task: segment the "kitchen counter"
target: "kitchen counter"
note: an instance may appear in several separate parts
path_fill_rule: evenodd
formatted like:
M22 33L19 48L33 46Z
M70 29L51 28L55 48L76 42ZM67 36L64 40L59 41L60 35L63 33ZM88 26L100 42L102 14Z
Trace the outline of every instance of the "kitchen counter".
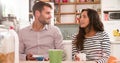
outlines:
M91 61L64 61L61 63L95 63L97 62ZM21 61L18 63L51 63L48 61Z
M110 42L112 43L110 44L120 44L120 41L116 40L117 41L114 40Z

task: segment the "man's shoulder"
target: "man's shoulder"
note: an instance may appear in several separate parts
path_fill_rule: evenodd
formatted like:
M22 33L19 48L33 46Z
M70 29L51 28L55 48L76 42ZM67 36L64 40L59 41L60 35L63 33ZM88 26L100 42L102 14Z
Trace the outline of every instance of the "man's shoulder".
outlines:
M56 26L52 25L48 25L48 28L51 30L55 29L53 30L57 30L60 29Z
M20 34L21 32L25 32L29 30L30 30L30 26L28 26L19 30Z

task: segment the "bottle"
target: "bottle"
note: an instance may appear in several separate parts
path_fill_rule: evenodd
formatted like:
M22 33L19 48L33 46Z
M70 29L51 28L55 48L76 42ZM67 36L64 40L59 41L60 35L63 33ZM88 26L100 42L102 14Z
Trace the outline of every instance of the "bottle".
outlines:
M62 0L63 3L67 3L69 1L67 0Z
M19 50L19 42L17 34L13 29L9 29L8 27L8 29L4 27L1 27L0 25L0 63L19 63L19 54L18 56Z
M109 12L105 13L104 14L104 20L107 21L108 21L108 15L109 17L108 13Z

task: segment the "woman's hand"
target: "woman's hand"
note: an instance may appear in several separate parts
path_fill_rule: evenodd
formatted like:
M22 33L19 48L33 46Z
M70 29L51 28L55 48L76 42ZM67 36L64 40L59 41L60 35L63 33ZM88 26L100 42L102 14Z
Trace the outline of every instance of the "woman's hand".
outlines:
M49 61L49 58L45 58L44 61Z
M75 62L76 61L80 61L80 57L79 59L78 54L75 54L74 57Z

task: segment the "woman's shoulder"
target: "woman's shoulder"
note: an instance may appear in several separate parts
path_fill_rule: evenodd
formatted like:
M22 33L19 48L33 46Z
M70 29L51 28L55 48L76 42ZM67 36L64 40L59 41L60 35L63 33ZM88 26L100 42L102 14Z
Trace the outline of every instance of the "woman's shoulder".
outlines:
M99 31L96 33L102 34L106 34L108 32L104 31Z
M75 43L76 38L77 34L76 33L72 35L72 43Z
M99 31L101 32L97 32L97 35L104 37L109 37L107 32L105 31Z
M75 32L72 36L72 39L76 39L77 34Z

